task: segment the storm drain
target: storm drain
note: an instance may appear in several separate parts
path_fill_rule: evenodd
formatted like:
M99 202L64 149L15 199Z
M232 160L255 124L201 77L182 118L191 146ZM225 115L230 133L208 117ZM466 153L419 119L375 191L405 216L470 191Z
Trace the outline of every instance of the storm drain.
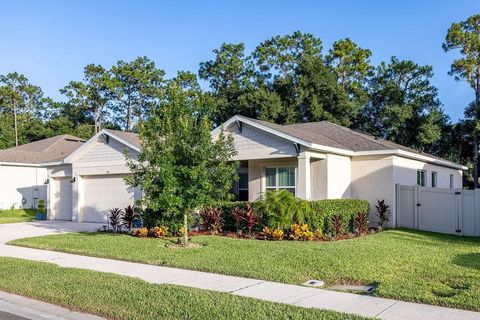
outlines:
M325 285L324 281L318 280L309 280L305 282L302 284L306 286L317 287L323 287Z
M331 289L341 291L354 292L365 293L369 294L373 292L374 291L376 287L373 285L335 285L329 288Z

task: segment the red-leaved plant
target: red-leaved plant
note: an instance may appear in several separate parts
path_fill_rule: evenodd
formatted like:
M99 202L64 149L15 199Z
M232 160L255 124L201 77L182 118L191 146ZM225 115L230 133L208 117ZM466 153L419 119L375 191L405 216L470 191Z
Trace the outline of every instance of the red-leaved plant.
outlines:
M232 214L236 224L236 227L237 233L241 233L242 227L242 222L245 215L245 211L244 209L239 207L235 207L232 212Z
M375 207L377 211L378 222L378 226L382 228L386 226L389 221L390 217L390 209L389 205L387 205L384 199L380 200L377 200L377 205L376 203Z
M252 228L259 224L260 220L258 216L255 212L251 203L247 203L246 205L246 209L244 214L243 219L245 222L246 226L248 230L249 236L252 236Z
M332 226L335 236L338 236L343 234L343 219L341 214L337 214L332 217Z
M365 212L359 212L355 215L354 222L354 227L357 234L360 235L367 233L368 229L368 225L369 223L368 218L368 214Z
M210 208L205 208L200 211L200 215L202 218L202 224L205 229L211 232L211 234L217 234L222 231L222 219L221 214L222 210L219 208L212 207Z

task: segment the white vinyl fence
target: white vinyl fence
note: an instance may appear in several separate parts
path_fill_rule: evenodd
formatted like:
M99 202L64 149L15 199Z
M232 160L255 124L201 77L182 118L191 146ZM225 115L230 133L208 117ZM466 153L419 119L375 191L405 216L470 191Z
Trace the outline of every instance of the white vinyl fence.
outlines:
M455 234L467 236L480 236L480 190L445 189L414 186L408 186L396 184L396 226L449 234Z

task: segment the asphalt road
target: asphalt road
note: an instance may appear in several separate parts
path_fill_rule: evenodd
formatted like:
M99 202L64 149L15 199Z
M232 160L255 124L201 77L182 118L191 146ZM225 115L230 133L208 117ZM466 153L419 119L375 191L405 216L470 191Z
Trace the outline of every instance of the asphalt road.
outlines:
M0 310L0 320L29 320L29 319L22 317L9 313L5 312Z

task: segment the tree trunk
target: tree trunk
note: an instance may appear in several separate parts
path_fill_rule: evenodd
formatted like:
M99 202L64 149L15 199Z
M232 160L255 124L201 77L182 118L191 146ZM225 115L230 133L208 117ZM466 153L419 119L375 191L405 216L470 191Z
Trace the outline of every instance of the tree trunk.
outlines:
M15 140L15 146L18 146L18 134L17 117L16 104L14 99L12 100L13 106L13 110L14 122Z
M186 245L187 245L188 241L188 210L185 210L184 215L184 227L183 244Z
M126 131L130 132L131 130L131 125L132 111L132 107L130 102L129 100L127 107L126 125Z

